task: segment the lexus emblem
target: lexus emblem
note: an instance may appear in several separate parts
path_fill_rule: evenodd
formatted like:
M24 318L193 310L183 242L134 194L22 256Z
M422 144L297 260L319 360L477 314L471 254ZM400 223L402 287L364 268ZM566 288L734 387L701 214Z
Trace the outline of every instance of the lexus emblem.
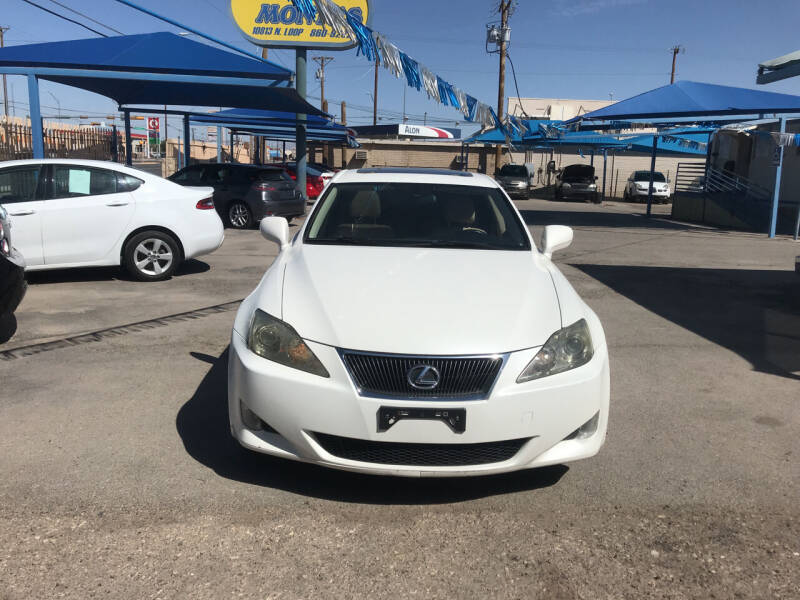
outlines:
M439 385L441 377L439 372L435 367L428 365L420 364L409 369L407 373L407 381L413 388L423 390L433 390Z

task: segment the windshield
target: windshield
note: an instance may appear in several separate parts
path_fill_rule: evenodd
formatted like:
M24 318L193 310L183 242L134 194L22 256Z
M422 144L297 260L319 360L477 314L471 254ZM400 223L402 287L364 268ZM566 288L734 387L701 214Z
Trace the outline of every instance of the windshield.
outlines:
M311 216L305 232L304 242L312 244L468 248L494 250L530 250L530 243L522 224L501 192L496 188L454 185L403 183L351 183L331 185Z
M635 175L634 181L639 182L650 182L650 171L637 171ZM666 182L665 176L659 172L655 172L653 175L653 182Z
M527 177L527 172L526 168L522 165L518 165L506 164L500 170L500 176L517 177Z

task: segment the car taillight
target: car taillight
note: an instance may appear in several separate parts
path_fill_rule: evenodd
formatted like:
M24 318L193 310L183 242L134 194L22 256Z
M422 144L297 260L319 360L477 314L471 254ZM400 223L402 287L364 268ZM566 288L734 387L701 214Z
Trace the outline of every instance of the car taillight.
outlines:
M214 209L214 205L213 198L206 198L197 202L196 208L200 210L207 210Z
M9 255L10 253L10 247L8 242L7 239L3 238L0 242L0 252L1 250L4 255Z
M252 187L254 190L259 191L277 191L277 188L269 184L261 182L262 183L254 183Z

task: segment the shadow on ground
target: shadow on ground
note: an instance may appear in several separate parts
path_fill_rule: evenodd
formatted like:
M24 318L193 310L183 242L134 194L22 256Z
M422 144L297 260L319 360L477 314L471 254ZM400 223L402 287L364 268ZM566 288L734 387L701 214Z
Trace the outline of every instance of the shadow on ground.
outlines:
M571 264L576 268L649 310L709 340L738 354L750 362L756 370L800 380L800 279L794 271L686 268Z
M579 227L618 228L664 230L672 230L676 231L698 229L689 225L667 220L663 215L656 215L650 218L640 214L598 210L555 210L521 210L520 212L526 224L534 226L542 226L555 224Z
M465 501L483 497L529 490L550 486L558 482L568 469L565 465L498 475L472 478L416 479L364 475L329 469L254 453L241 448L229 433L227 406L227 372L228 350L217 358L191 398L180 410L176 419L176 428L188 453L196 460L225 478L319 498L347 502L383 504L433 504ZM192 353L199 360L209 363L207 355Z
M25 276L29 284L36 285L59 283L108 281L118 280L123 281L136 281L123 269L119 267L92 267L88 268L61 269L49 271L40 271L26 272ZM207 263L193 258L180 264L173 277L179 277L206 272L211 268Z

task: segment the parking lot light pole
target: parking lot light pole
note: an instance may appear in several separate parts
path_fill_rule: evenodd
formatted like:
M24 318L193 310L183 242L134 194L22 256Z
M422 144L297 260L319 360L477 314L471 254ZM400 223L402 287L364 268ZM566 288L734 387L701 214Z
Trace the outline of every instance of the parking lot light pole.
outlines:
M298 188L304 197L306 197L307 134L306 121L306 115L297 113L296 117L297 121L296 128L296 180ZM301 98L306 99L306 72L307 48L296 48L296 91Z
M656 164L656 160L658 136L658 132L656 131L653 136L652 152L651 159L651 165L649 177L649 182L646 217L651 217L652 202L654 179L654 175Z

